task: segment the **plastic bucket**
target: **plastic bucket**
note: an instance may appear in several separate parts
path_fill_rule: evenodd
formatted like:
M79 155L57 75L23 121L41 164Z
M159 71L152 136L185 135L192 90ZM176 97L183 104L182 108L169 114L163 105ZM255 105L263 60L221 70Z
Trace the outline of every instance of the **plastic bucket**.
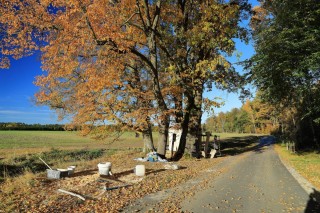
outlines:
M144 176L145 174L145 165L136 165L135 170L135 174L138 176Z
M98 166L99 174L102 175L109 175L109 173L111 169L111 163L109 162L105 162L107 163L99 163Z
M70 166L66 169L68 169L68 174L70 175L74 173L76 166Z

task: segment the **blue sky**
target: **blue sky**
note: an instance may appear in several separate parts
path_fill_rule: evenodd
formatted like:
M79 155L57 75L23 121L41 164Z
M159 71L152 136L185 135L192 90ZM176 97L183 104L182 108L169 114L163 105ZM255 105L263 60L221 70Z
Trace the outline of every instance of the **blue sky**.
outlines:
M216 114L220 112L224 112L229 111L234 108L239 108L242 106L242 102L239 98L239 94L235 93L228 93L227 91L217 90L214 89L212 92L206 92L203 96L209 98L218 97L223 101L226 103L223 106L219 108L215 108L213 113ZM245 43L241 42L237 42L236 45L236 49L240 52L241 56L239 59L235 56L233 56L229 59L232 63L236 63L240 61L242 61L251 57L254 53L254 49L252 44L250 42L247 46ZM209 116L212 115L205 112L202 118L202 122L204 123ZM243 69L241 66L235 65L234 66L238 72L243 73ZM254 93L255 89L252 86L248 85L248 89L250 89L250 91Z
M35 81L35 77L42 74L41 63L38 56L34 54L34 56L27 57L17 60L12 60L10 69L0 69L0 122L21 122L29 124L34 124L38 123L43 124L47 124L64 123L62 122L58 122L55 112L44 106L36 106L32 100L38 89L33 83ZM219 109L214 110L215 113L222 111L229 111L233 108L242 106L237 94L232 94L222 91L213 90L212 92L204 94L205 97L220 97L225 101L225 105ZM252 45L246 45L242 43L237 43L237 50L243 54L240 60L248 59L254 52ZM253 5L258 5L257 1L254 0L250 1ZM208 116L205 112L203 119L203 123ZM243 72L241 67L236 67L239 72ZM236 62L235 57L233 57L233 61Z
M0 69L0 122L21 122L30 124L37 123L45 124L60 123L57 121L57 117L53 111L50 111L48 107L36 106L32 100L34 99L34 95L38 89L33 83L35 80L35 76L42 74L41 63L37 56L35 54L34 56L23 58L16 61L12 60L10 69Z

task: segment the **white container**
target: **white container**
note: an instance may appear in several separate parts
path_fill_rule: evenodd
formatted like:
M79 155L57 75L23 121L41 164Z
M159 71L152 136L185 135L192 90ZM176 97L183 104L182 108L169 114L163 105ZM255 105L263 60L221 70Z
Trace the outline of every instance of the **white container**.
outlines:
M145 174L145 165L136 165L135 170L135 174L138 176L144 176Z
M66 169L66 171L47 169L47 177L50 179L59 179L65 177L69 176L68 175L68 171Z
M99 174L102 175L109 175L109 173L111 169L111 163L109 162L105 162L107 163L99 163L98 166Z
M66 169L68 169L68 174L70 175L74 173L76 166L70 166Z

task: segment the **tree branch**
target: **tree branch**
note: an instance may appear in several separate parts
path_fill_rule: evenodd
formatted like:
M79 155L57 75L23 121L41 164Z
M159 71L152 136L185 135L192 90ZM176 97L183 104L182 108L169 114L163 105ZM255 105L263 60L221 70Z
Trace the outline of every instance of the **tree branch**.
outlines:
M139 14L138 12L141 21L142 21L143 26L143 30L146 34L147 27L142 15L140 6L139 1L140 0L137 0L136 3L136 4L138 8Z
M131 50L131 52L137 56L150 67L153 72L157 72L157 70L156 69L147 57L138 51L134 48L129 49Z
M161 0L158 0L156 4L156 7L154 19L151 27L153 31L155 30L160 18L160 12L161 4Z

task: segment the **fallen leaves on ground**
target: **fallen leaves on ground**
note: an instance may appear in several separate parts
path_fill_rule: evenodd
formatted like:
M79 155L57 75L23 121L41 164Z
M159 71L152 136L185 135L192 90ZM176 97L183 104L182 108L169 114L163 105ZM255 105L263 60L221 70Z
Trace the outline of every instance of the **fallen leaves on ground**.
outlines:
M198 173L210 168L222 159L183 159L176 163L182 168L178 170L168 170L164 169L164 163L158 162L138 162L133 159L137 157L141 157L141 153L133 152L121 153L100 159L91 161L76 170L75 174L69 177L57 180L50 180L46 178L46 173L27 178L27 180L20 180L24 177L10 178L0 185L0 201L1 199L0 209L4 209L7 212L17 211L22 212L117 212L136 200L148 194L174 187L204 173ZM188 195L192 189L189 189L180 195L176 195L174 199L167 199L160 203L157 208L165 212L176 212L179 208L178 203ZM101 177L98 173L97 164L100 162L108 162L112 162L112 170L113 176ZM139 164L143 164L146 168L146 175L143 177L136 176L133 172L134 167ZM58 189L63 189L80 195L86 198L85 201L65 193L58 192ZM203 181L199 186L206 187L209 181ZM104 190L118 186L124 186L113 190Z

